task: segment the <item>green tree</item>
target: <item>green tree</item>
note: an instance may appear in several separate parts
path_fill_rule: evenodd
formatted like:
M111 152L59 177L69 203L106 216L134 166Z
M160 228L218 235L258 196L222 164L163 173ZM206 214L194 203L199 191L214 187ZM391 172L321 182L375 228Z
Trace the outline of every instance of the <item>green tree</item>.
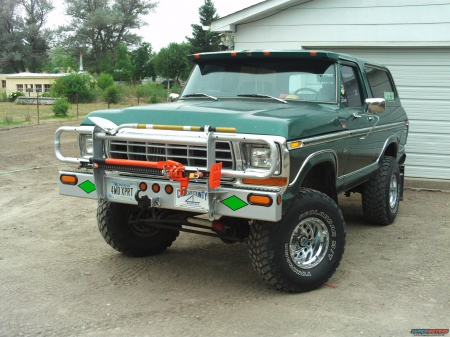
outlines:
M132 73L132 69L133 69L130 56L128 52L126 44L120 44L116 46L115 50L116 62L115 60L114 71L113 76L115 81L129 81L131 77Z
M44 28L48 14L53 8L51 0L2 0L0 8L0 45L2 46L0 50L0 68L2 68L2 72L23 72L28 68L31 72L41 71L47 59L47 52L52 35L52 31Z
M220 18L216 11L213 1L209 0L204 0L204 4L200 7L199 7L200 25L194 24L191 25L193 31L192 32L193 38L186 37L191 46L190 53L210 52L219 50L219 46L221 42L221 34L203 30L202 26L210 26L213 20L214 21Z
M111 51L106 51L102 57L100 59L98 63L98 71L101 72L112 74L114 70L113 69L114 64L113 62L112 55Z
M57 78L53 83L51 89L51 95L54 97L64 97L68 99L71 103L75 103L78 99L78 102L88 102L92 101L93 96L92 92L93 88L93 83L90 76L85 74L79 74L73 73L68 75Z
M156 76L154 65L152 61L153 56L152 51L152 45L144 41L137 49L131 52L131 61L133 69L132 72L132 78L135 80L141 80L145 78L155 78Z
M114 85L114 81L113 77L109 74L105 73L101 73L98 78L97 81L97 85L100 89L104 90L109 87L113 85Z
M181 79L186 79L188 76L192 68L192 64L187 60L186 56L189 54L190 46L188 43L170 43L168 47L162 48L155 58L155 69L157 74L161 77L166 78L173 79L179 83Z
M156 8L158 2L147 0L65 0L65 14L69 16L71 20L67 26L61 27L60 32L64 44L71 47L74 51L82 48L86 48L85 59L87 69L92 69L96 72L100 72L99 66L99 62L109 50L114 61L115 57L114 50L120 44L124 44L128 46L137 45L140 41L142 37L132 33L148 23L141 19Z
M104 98L105 100L108 104L108 108L109 110L110 104L116 104L119 102L120 98L120 92L118 87L113 85L105 89L104 94Z
M55 46L46 53L49 55L49 61L44 65L44 70L48 72L53 72L57 68L62 68L62 72L67 72L71 69L76 71L78 66L70 54L66 51L60 46Z

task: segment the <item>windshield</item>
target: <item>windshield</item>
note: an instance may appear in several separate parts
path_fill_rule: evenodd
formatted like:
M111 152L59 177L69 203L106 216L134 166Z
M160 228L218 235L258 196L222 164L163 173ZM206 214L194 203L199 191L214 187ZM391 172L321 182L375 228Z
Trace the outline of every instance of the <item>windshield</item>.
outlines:
M196 66L187 84L182 96L201 97L200 93L216 97L228 97L260 95L266 95L286 100L313 101L332 103L336 102L336 82L335 67L334 62L319 60L285 59L264 59L248 58L250 59L209 60Z

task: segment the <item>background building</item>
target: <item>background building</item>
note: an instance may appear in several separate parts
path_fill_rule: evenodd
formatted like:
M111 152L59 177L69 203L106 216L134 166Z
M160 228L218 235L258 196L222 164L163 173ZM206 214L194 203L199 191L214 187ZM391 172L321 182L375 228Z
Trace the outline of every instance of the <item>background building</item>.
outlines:
M2 92L6 92L7 95L18 91L22 92L28 96L32 97L36 97L37 93L40 95L45 92L49 92L52 84L55 79L62 76L67 75L63 73L53 74L34 73L24 72L25 73L9 74L0 74L0 79L2 83Z
M353 54L362 58L388 66L392 73L397 86L402 103L408 114L410 121L410 132L407 147L406 173L407 177L450 179L450 73L450 2L436 0L271 0L265 1L222 18L212 23L210 30L234 35L235 49L321 49Z

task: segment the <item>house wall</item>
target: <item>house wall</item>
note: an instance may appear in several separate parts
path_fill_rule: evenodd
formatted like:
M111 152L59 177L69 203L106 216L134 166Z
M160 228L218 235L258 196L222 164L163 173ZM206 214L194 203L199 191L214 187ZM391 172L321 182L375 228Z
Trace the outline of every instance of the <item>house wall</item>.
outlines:
M48 91L56 77L54 76L44 74L36 74L30 73L30 75L15 74L5 75L0 76L0 79L6 81L6 88L3 88L7 95L17 91L20 91L32 97L37 95L36 89L38 84L41 86L42 90L41 94ZM32 87L32 91L28 94L26 89ZM22 90L18 89L18 85L22 85ZM41 75L37 77L36 75Z
M254 23L236 24L235 49L299 49L305 46L313 45L318 47L337 46L371 46L375 47L384 46L450 46L450 3L438 0L332 0L315 0L310 2L297 5L272 16L258 19Z

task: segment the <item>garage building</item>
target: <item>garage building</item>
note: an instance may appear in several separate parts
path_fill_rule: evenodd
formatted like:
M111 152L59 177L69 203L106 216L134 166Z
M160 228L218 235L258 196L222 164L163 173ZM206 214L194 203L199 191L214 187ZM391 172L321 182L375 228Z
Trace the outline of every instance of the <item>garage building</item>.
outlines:
M410 121L410 132L407 147L406 176L410 178L425 178L450 180L450 1L432 0L268 0L244 9L213 22L210 29L234 38L234 49L318 49L349 53L368 60L386 65L392 72L402 103L408 114Z

